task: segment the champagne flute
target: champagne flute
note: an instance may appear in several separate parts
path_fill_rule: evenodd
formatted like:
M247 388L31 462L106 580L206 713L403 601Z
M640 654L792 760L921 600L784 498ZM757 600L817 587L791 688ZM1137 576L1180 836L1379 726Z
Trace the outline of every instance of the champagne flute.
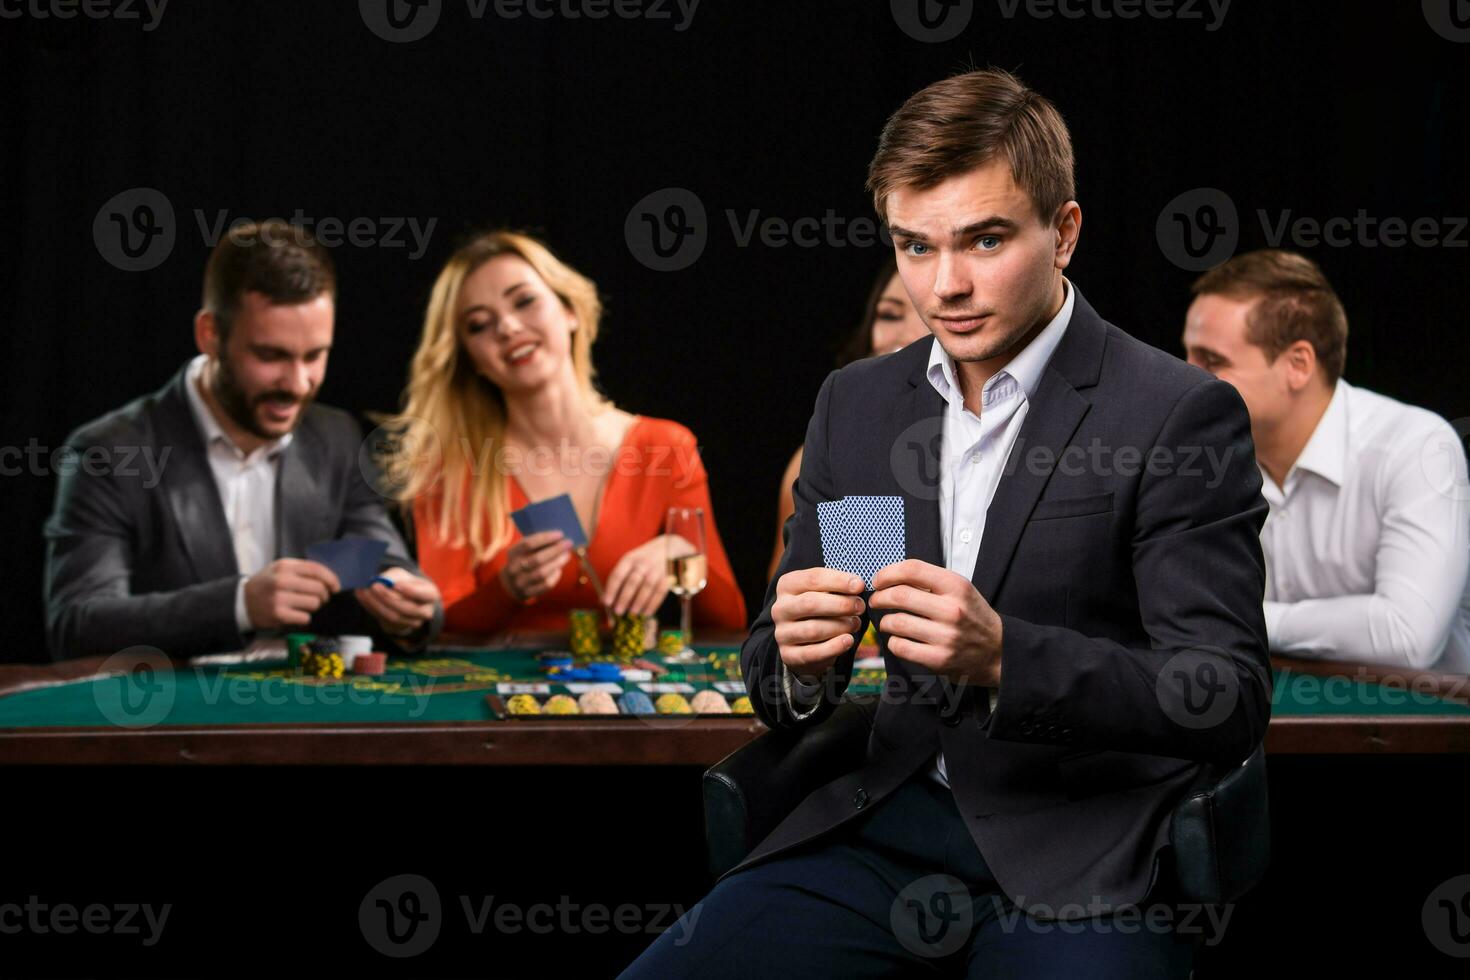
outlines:
M684 650L674 658L680 662L690 662L696 659L692 639L692 599L707 585L707 560L705 548L704 514L702 508L670 507L666 515L665 532L667 547L667 567L671 590L681 601L681 629L685 644Z

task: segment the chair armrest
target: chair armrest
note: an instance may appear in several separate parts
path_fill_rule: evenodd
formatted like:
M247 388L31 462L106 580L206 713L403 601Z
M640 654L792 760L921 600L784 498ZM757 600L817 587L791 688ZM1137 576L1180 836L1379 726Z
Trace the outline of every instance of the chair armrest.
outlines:
M1261 880L1270 862L1270 824L1264 746L1259 746L1243 763L1230 770L1215 785L1185 798L1175 808L1170 830L1177 882L1183 901L1207 904L1235 902Z
M846 698L827 719L815 726L770 731L751 741L706 771L703 778L704 808L710 870L718 877L736 865L812 792L841 775L861 766L865 758L877 697Z

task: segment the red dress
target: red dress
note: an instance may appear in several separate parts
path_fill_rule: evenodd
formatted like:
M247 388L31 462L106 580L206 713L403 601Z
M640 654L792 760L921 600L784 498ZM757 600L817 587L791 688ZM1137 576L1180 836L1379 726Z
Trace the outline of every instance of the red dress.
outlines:
M708 576L706 588L692 600L694 625L743 631L747 625L745 604L715 524L705 471L692 432L674 421L638 416L610 462L596 527L589 532L588 559L604 584L623 554L663 533L668 507L699 507L704 509ZM557 584L530 604L516 603L498 580L510 545L521 537L514 529L509 544L484 563L475 563L470 547L453 547L437 541L430 500L421 498L414 506L419 566L443 593L446 632L483 634L507 631L562 631L568 628L568 611L575 608L599 608L599 600L575 557L568 561ZM509 480L509 506L515 511L530 502L517 481Z

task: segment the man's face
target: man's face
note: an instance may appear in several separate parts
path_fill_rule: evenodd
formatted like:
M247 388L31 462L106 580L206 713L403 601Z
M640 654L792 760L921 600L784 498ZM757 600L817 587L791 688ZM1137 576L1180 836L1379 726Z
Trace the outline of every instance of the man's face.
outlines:
M995 160L922 191L909 187L896 189L887 200L887 219L894 238L900 276L923 321L947 353L957 362L980 361L1016 354L1054 311L1059 271L1068 265L1077 227L1065 242L1055 225L1039 218L1028 194L1014 182L1007 161Z
M297 425L323 382L333 336L334 302L327 293L302 303L274 305L262 293L246 292L233 319L226 344L217 345L218 366L214 395L234 423L253 435L266 441L286 435Z
M1287 376L1287 358L1281 356L1270 362L1264 350L1247 339L1247 320L1256 298L1243 299L1214 294L1196 296L1187 312L1182 344L1189 362L1234 385L1246 403L1253 426L1259 430L1272 428L1285 417L1292 405L1291 390Z

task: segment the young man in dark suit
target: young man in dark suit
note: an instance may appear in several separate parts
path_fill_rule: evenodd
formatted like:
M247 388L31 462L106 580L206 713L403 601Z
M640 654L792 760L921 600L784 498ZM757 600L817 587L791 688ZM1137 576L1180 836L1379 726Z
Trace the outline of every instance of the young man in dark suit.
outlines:
M314 403L333 343L336 282L331 256L307 232L280 221L234 227L213 251L205 273L203 307L194 318L198 355L159 390L81 427L66 442L80 462L59 480L54 509L45 529L48 546L45 584L50 650L55 659L106 654L144 644L176 657L242 649L256 636L299 629L333 633L372 633L401 651L421 647L436 633L443 616L437 587L419 574L362 467L362 433L350 414ZM393 585L378 583L346 595L332 569L303 557L309 544L344 537L377 538L389 545L379 573ZM127 465L129 459L147 458L153 466Z
M832 373L817 396L780 566L741 657L757 712L773 729L816 725L833 711L853 670L855 648L870 618L876 623L888 676L863 765L811 793L711 894L649 949L627 977L901 976L1186 978L1197 939L1174 914L1167 838L1172 807L1187 793L1249 756L1268 725L1270 676L1261 606L1265 575L1258 536L1265 514L1245 406L1232 387L1106 323L1064 276L1081 233L1069 132L1054 106L1003 71L979 71L944 80L915 95L888 121L868 176L876 207L893 234L901 278L934 337ZM861 578L824 566L817 504L854 494L903 497L907 557L878 571L867 599Z

